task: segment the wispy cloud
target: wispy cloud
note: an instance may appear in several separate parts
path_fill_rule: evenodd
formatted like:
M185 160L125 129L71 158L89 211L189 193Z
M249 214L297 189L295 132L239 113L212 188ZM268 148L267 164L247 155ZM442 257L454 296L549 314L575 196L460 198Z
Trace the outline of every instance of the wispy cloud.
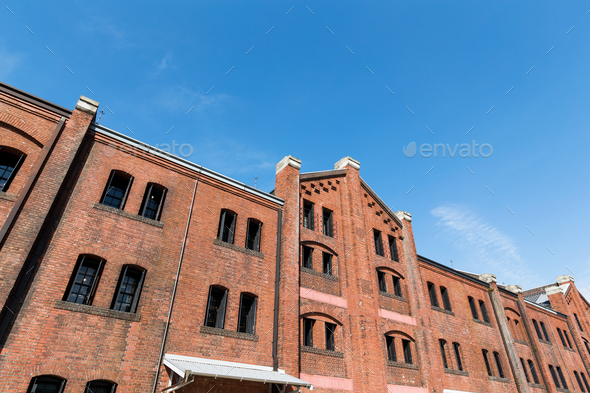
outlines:
M168 52L161 60L157 67L158 71L162 71L168 68L171 64L171 60L172 56L171 52Z
M109 38L110 40L109 44L113 44L119 48L127 48L137 46L132 40L129 34L118 24L111 19L98 17L96 18L91 18L80 22L80 30L85 33L91 35L98 35Z
M11 73L16 70L23 60L25 56L23 54L19 53L10 52L0 45L0 80L6 80Z
M529 269L512 239L497 228L487 223L476 213L472 211L467 207L462 205L449 204L435 208L430 213L438 219L437 224L443 231L445 237L451 245L463 253L463 266L469 266L468 270L477 273L491 273L497 275L499 283L516 284L525 287L535 285L539 283L537 275Z
M164 90L160 95L157 104L161 107L176 111L180 108L188 110L192 108L191 112L198 112L208 110L210 114L217 115L224 111L225 105L230 103L235 99L230 95L221 93L217 94L213 92L195 91L189 88L182 86L175 86Z

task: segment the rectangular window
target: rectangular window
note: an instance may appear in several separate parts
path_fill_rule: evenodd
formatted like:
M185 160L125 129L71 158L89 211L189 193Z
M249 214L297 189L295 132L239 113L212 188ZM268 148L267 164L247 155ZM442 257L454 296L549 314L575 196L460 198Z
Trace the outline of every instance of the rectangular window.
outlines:
M399 262L399 258L397 244L395 236L393 236L389 235L388 238L389 242L389 246L390 256L393 261Z
M564 336L561 330L562 329L557 328L557 331L563 346L564 347L568 347L564 338Z
M101 201L102 204L118 209L124 209L129 190L133 181L133 177L118 171L112 171L102 196Z
M262 223L259 221L249 217L247 225L246 248L258 252L260 252L261 233L261 229Z
M447 369L449 368L448 365L446 354L446 341L441 339L439 341L439 347L444 368Z
M388 359L390 361L396 362L397 358L395 346L395 339L394 337L386 336L386 343L387 347Z
M532 375L534 383L537 384L539 384L539 380L537 375L535 366L532 360L527 360L530 373Z
M80 256L77 263L73 274L69 283L63 300L69 302L88 305L92 304L92 300L100 277L104 261L86 256Z
M504 378L504 375L500 358L498 351L493 353L498 373L498 375L500 378Z
M324 252L323 253L323 272L324 274L333 275L332 272L332 255L328 253Z
M427 284L429 295L430 301L432 306L437 307L438 307L438 303L436 295L435 285L433 283L429 282Z
M206 316L205 326L222 329L224 328L224 322L227 300L228 290L224 288L220 287L211 286L210 288Z
M574 316L576 320L578 326L580 330L580 331L584 332L584 331L581 324L579 319L576 313L574 313Z
M411 349L411 344L410 340L402 339L402 344L404 356L404 360L406 364L413 364L412 354Z
M525 363L523 358L520 358L520 360L525 377L527 382L530 382L529 376L527 371L526 370Z
M581 379L580 378L579 373L578 375L577 371L574 371L574 374L579 386L582 393L585 393L586 391Z
M380 256L384 256L383 244L382 242L381 233L382 232L375 229L373 229L374 239L374 245L376 254Z
M308 269L312 269L313 264L312 263L313 248L304 245L303 247L302 245L302 265L303 267Z
M256 313L257 303L257 297L252 296L242 293L240 301L240 308L238 320L239 320L238 328L238 332L241 332L251 334L255 334Z
M562 372L561 368L559 366L555 368L557 372L561 382L564 389L568 389L568 386L565 378L563 373Z
M490 322L486 306L484 301L480 300L479 299L479 303L482 316L484 322L488 323Z
M463 367L461 359L460 348L460 346L457 342L453 343L453 348L456 360L458 370L463 371Z
M140 268L127 265L125 265L122 270L113 302L111 308L118 311L135 313L140 295L145 275L145 270Z
M218 231L218 237L221 241L233 244L234 242L234 238L237 214L229 210L223 209L220 216L220 221Z
M448 311L452 311L450 302L448 294L448 291L446 287L440 287L441 296L444 309Z
M149 183L146 189L142 203L140 208L139 215L153 220L159 220L166 193L166 189L160 186L150 183Z
M304 346L313 347L313 329L315 321L311 319L305 318L303 318L303 333L304 335L303 340L303 344Z
M515 339L522 341L524 341L523 340L520 333L519 321L515 319L514 320L514 324L515 328L514 333L515 331Z
M563 333L569 348L572 349L573 349L571 345L571 344L568 333L564 329Z
M557 388L561 388L561 386L557 375L553 366L551 365L549 365L550 372L554 381L555 385Z
M335 335L336 325L331 323L326 322L325 325L326 348L326 350L333 351L335 351Z
M386 278L386 274L384 272L378 271L378 275L379 291L382 292L387 292Z
M483 348L482 353L486 369L488 376L493 376L489 361L488 356L488 351L484 349Z
M312 230L314 230L314 205L311 201L303 200L303 227Z
M469 304L472 315L472 318L475 320L479 320L479 319L475 303L473 297L468 297Z
M323 215L322 213L323 221L323 234L330 237L333 237L333 212L328 209L324 208L322 209Z
M543 340L543 337L539 327L538 323L534 318L533 320L533 324L537 335L540 340Z
M544 336L545 341L550 342L550 340L544 323L542 322L540 322L540 326Z
M401 297L402 297L401 285L401 281L399 277L395 276L393 276L394 295Z

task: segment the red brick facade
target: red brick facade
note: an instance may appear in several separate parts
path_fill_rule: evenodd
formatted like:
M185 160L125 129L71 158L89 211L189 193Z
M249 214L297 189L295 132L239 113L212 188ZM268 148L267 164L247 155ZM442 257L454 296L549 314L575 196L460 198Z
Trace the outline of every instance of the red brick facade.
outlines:
M329 171L300 173L301 161L288 155L277 166L275 191L265 193L93 123L98 103L82 97L72 112L5 85L0 85L0 161L6 152L24 157L0 195L0 392L41 392L53 383L64 392L106 391L127 392L255 392L313 390L324 392L587 392L590 379L590 305L579 293L571 276L559 276L556 283L523 292L518 286L500 287L492 274L478 275L457 271L416 254L410 213L391 211L360 176L360 163L346 156ZM145 215L151 188L164 191L157 215ZM121 188L121 204L115 207L104 198ZM126 182L123 188L114 185L114 175ZM72 298L86 284L89 291Z

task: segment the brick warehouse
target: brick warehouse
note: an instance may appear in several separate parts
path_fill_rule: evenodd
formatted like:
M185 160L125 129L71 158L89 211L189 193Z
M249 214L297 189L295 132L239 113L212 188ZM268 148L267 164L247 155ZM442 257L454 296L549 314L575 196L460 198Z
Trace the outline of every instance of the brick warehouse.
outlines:
M82 96L72 111L0 83L0 295L3 307L0 316L0 392L281 392L288 391L413 393L470 392L590 392L589 304L577 290L572 276L558 276L555 283L524 291L518 285L500 286L492 274L474 274L455 270L416 254L411 215L403 211L393 213L360 176L360 163L347 156L335 164L334 170L300 173L301 162L289 155L277 164L275 190L268 194L94 123L98 103Z

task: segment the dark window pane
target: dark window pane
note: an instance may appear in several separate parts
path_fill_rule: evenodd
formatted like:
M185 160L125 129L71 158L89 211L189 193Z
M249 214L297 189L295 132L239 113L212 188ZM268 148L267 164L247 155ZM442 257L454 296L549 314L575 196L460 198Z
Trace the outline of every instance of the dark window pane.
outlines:
M581 331L583 332L584 330L576 313L574 313L574 316L576 320L578 326L580 330Z
M385 273L384 272L378 271L378 275L379 291L383 292L387 292L386 277Z
M557 328L557 331L560 338L563 346L566 347L568 347L564 338L564 336L561 330L562 329Z
M256 307L257 298L245 294L241 294L241 299L239 319L238 332L248 333L251 334L255 334Z
M386 343L388 356L388 360L393 361L397 361L397 356L395 348L395 339L394 337L386 336Z
M551 342L550 341L550 340L545 326L543 322L540 322L541 329L543 333L545 341Z
M160 215L162 205L164 200L165 190L153 184L149 184L147 188L144 196L144 200L140 209L140 215L149 219L158 220Z
M107 381L90 381L92 382L88 382L86 386L85 393L114 393L116 390L116 384L111 383Z
M554 381L555 384L557 388L561 388L561 386L558 378L554 368L553 366L549 365L550 372Z
M564 389L568 389L568 386L563 373L560 367L556 367L556 369L563 387Z
M498 374L498 375L500 378L504 378L504 375L502 365L500 359L499 353L498 352L494 352L494 358L496 363Z
M443 287L440 287L440 290L443 303L443 306L445 310L451 311L451 306L447 288Z
M26 156L23 154L14 154L6 151L6 147L2 147L4 148L0 148L0 191L7 191L13 178L20 167ZM4 149L5 151L1 151Z
M253 219L248 219L247 233L246 240L246 248L255 251L260 252L260 247L261 227L262 223L260 221Z
M460 345L457 343L453 343L453 347L457 364L458 370L463 371L463 367L461 359L460 349Z
M533 324L537 335L540 340L543 340L543 337L539 327L538 323L534 318L533 320Z
M398 296L402 297L401 285L401 281L399 277L395 276L393 276L394 293L397 297Z
M390 256L393 261L399 262L399 258L397 246L396 239L394 236L388 235L389 242Z
M563 332L569 348L572 349L572 346L567 331L564 330Z
M432 306L438 307L438 303L434 284L429 282L430 283L427 283L430 300Z
M472 315L473 319L478 320L479 320L479 318L475 304L475 302L473 298L472 297L468 297L468 299Z
M587 391L590 392L590 386L586 378L584 373L581 373L581 376Z
M381 232L375 229L373 230L374 236L374 243L375 251L377 255L384 256L383 244L382 241Z
M520 358L520 360L525 377L527 382L530 382L529 375L529 374L526 369L524 359L522 358Z
M446 349L445 351L446 345L446 341L444 340L439 340L439 346L443 363L443 367L447 369L449 368L446 356Z
M539 384L539 380L536 371L536 369L532 360L528 360L528 362L529 370L533 378L533 380L535 384Z
M207 312L206 321L205 325L211 327L223 329L224 327L224 321L227 298L227 289L212 286L210 288L208 306Z
M312 261L313 249L310 247L306 246L302 246L302 259L302 266L309 269L312 269Z
M325 274L332 275L332 258L333 256L331 254L323 252L323 273Z
M234 237L237 214L225 209L221 211L220 222L218 232L218 236L221 241L233 244L234 242Z
M411 349L411 342L408 340L402 339L402 344L404 356L404 360L406 364L413 364L412 354Z
M484 322L488 323L490 322L486 306L484 301L480 300L479 303L482 316Z
M126 196L130 183L130 177L125 177L114 172L111 176L110 181L107 185L103 199L102 204L118 209L122 209L125 201Z
M327 236L333 237L333 213L330 209L323 208L323 234Z
M314 323L315 321L304 317L303 322L303 331L304 335L303 340L303 344L304 346L313 347L313 329Z
M314 230L314 205L313 203L306 200L304 200L303 203L303 227L309 229Z
M65 380L57 377L47 376L41 376L35 377L32 380L27 393L62 393L65 385Z
M334 351L335 349L335 335L336 325L331 323L326 322L325 325L326 347L327 350Z
M575 372L574 370L574 375L577 381L581 391L584 393L586 392L585 388L579 375L576 370Z
M76 266L77 270L75 271L69 286L69 292L65 300L69 302L90 305L93 294L93 292L102 263L102 261L83 256L80 259Z
M488 356L488 351L484 349L483 351L482 349L482 354L483 356L486 369L488 376L493 376L489 361Z

